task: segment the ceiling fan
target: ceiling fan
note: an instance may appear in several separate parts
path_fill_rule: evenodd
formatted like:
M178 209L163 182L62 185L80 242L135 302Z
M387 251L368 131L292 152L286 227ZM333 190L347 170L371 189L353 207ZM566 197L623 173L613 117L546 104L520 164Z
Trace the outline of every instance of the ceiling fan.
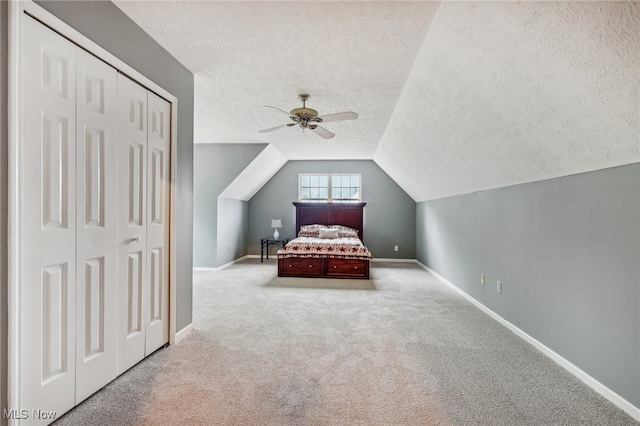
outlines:
M326 139L334 138L335 134L317 124L320 123L336 121L351 120L358 118L358 114L354 112L343 112L319 116L316 110L306 107L306 102L311 96L307 94L301 94L297 97L303 102L302 108L296 108L288 112L272 106L264 106L281 112L287 115L293 122L266 129L260 130L260 134L273 131L283 128L297 125L303 129L308 129Z

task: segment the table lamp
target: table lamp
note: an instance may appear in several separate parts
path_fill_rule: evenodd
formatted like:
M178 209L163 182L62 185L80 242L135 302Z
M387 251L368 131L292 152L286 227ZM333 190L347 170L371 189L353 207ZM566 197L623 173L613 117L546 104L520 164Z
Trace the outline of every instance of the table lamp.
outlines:
M274 235L274 239L277 240L278 240L279 236L278 228L280 228L282 227L282 223L281 219L272 219L271 223L271 227L275 229Z

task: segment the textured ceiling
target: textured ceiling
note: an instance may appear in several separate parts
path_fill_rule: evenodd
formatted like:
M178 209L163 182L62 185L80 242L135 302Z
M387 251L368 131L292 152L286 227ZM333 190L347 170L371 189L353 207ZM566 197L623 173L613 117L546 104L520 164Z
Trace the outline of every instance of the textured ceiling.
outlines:
M640 161L639 117L640 55L640 5L636 2L339 2L317 1L272 2L114 1L129 16L195 74L195 143L269 143L287 159L374 159L415 201L419 201L570 174ZM287 123L288 117L261 106L272 105L288 111L299 106L298 93L312 94L307 106L326 114L351 110L361 114L357 120L324 124L337 137L327 140L294 127L260 135L257 130ZM271 172L260 176L249 171L240 177L257 182L235 184L254 191Z
M288 159L371 159L390 118L437 7L437 3L401 2L378 3L372 2L125 2L115 3L163 46L195 74L195 143L271 143ZM287 111L303 106L297 97L301 92L312 95L307 105L323 115L345 111L355 111L361 116L355 121L327 123L323 125L337 136L328 142L311 132L294 127L260 135L259 130L291 122L287 116L262 106L271 105Z
M638 3L564 2L542 2L443 3L419 52L404 90L374 158L377 163L418 201L550 178L640 161L639 119L640 53L640 7Z

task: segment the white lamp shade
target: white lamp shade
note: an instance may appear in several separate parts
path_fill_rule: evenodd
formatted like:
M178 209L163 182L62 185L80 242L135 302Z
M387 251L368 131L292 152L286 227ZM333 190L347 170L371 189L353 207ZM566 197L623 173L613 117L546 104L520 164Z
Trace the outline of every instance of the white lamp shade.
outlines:
M282 223L281 219L272 219L271 223L271 227L274 228L275 228L274 235L274 239L277 240L278 240L279 236L278 228L282 227Z

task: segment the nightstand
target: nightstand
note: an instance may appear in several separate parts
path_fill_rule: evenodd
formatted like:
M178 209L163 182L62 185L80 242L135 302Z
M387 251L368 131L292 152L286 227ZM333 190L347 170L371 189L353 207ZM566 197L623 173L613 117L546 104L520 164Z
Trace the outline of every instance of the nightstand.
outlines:
M268 239L261 239L261 262L263 262L265 255L265 250L266 252L266 259L269 259L269 247L273 245L283 248L289 241L289 239L279 240L270 239L266 238Z

